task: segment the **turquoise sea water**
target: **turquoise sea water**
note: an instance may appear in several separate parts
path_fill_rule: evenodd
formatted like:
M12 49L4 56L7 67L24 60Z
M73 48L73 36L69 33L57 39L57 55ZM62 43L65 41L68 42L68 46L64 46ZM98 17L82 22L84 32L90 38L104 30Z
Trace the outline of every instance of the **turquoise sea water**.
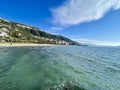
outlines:
M120 90L120 47L93 47L73 46L43 46L39 47L14 47L10 48L8 47L0 48L0 90Z

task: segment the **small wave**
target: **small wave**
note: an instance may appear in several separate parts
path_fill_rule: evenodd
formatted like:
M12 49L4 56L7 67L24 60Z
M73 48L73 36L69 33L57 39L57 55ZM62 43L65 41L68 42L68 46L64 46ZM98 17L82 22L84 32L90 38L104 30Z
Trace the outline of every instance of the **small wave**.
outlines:
M120 72L120 70L117 69L113 67L108 67L104 70L108 71L116 73L114 72Z
M76 85L74 85L70 83L62 83L61 85L55 86L54 87L49 89L50 90L88 90L82 87L80 87Z

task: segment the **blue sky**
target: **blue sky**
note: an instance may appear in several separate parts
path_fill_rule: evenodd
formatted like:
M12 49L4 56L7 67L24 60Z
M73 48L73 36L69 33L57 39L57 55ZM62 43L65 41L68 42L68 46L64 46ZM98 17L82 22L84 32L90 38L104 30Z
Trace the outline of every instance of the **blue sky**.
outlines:
M120 45L120 0L99 0L101 1L95 0L91 0L91 2L88 0L11 0L0 0L0 17L13 21L25 24L34 26L39 28L43 30L51 33L56 34L62 35L70 38L79 42L86 43L90 43L100 45Z

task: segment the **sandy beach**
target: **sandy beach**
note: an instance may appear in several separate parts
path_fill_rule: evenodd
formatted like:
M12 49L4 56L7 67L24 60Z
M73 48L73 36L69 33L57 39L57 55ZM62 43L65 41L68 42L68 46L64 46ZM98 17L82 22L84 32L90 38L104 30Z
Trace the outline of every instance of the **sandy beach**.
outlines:
M0 43L0 47L15 47L28 46L53 46L53 44L39 44L27 43L11 43L13 44L9 43Z

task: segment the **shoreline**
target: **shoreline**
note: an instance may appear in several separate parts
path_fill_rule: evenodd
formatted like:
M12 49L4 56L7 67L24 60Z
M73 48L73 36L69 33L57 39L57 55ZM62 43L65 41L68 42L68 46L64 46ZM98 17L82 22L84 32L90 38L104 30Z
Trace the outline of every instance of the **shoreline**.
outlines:
M13 44L9 43L0 43L0 47L16 47L29 46L57 46L54 44L40 44L28 43L11 43Z

